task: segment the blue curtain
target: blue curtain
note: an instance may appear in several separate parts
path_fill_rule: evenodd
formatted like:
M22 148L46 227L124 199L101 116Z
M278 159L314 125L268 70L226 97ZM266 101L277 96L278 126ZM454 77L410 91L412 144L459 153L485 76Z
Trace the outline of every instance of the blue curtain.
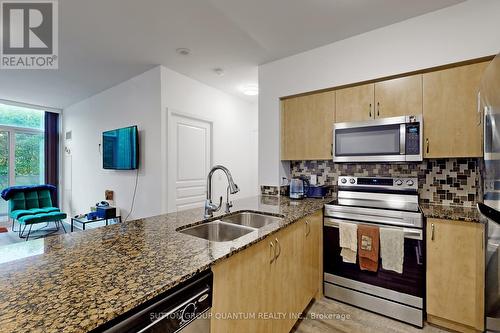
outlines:
M45 136L44 140L45 146L45 183L55 186L56 190L51 192L53 206L58 207L58 199L59 165L59 113L45 112Z

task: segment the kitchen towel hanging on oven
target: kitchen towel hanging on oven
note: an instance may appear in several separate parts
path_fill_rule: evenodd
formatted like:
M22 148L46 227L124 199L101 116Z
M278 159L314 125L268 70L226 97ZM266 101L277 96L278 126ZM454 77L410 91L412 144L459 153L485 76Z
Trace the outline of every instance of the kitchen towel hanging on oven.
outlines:
M341 254L343 262L350 263L356 263L357 255L357 225L352 223L339 222L339 241L341 249Z
M378 271L379 251L379 227L360 224L357 229L358 245L359 266L361 270L376 272Z
M380 248L382 264L382 268L385 270L391 270L401 274L403 271L404 249L404 232L402 229L388 228L380 228Z

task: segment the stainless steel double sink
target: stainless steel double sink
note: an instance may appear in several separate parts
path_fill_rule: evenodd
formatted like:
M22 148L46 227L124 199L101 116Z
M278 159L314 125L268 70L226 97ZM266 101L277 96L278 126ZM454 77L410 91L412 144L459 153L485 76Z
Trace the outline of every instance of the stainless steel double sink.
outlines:
M180 230L178 232L215 242L220 242L231 241L257 230L265 226L282 221L283 218L271 215L261 213L245 212L242 212L220 218L219 220L203 223L195 226Z

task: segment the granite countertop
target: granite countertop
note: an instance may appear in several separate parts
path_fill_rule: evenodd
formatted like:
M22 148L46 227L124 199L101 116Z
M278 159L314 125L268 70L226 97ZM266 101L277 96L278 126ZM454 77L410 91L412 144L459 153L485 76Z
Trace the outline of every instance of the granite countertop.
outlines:
M424 204L420 204L420 207L423 213L426 218L434 218L452 220L481 223L480 214L476 207L472 207L450 206L446 205Z
M157 216L105 227L13 244L0 248L0 322L2 332L44 332L87 332L126 312L177 285L217 262L243 249L291 223L322 208L330 199L307 199L300 201L292 201L285 197L273 197L259 196L235 201L233 211L248 210L283 215L283 222L272 224L230 242L216 243L179 233L175 229L202 221L203 209L197 209ZM215 216L225 215L220 213Z

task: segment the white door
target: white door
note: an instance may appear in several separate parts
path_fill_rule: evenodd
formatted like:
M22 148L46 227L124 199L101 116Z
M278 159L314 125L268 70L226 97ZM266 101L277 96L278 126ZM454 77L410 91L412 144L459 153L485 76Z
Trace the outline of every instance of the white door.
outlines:
M203 120L173 114L170 118L168 152L168 208L169 212L188 209L203 206L206 195L206 178L211 166L211 143L212 139L211 128L211 123Z

